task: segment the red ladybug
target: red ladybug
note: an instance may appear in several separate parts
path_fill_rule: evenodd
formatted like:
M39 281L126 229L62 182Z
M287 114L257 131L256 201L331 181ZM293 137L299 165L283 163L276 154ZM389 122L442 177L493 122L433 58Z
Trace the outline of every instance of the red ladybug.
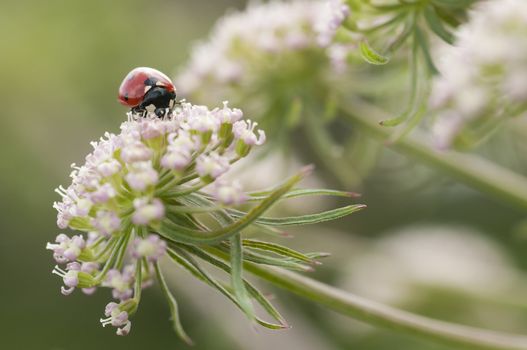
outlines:
M153 112L159 117L163 117L168 112L172 110L176 103L176 90L171 80L164 74L156 69L145 67L138 67L128 73L121 84L119 90L118 98L120 103L131 108L132 112L144 115L148 112Z

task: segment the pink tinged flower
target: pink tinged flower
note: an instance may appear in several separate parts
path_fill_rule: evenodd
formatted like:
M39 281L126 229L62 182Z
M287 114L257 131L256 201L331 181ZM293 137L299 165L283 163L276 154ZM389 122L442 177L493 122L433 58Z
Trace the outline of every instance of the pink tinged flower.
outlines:
M66 270L61 269L57 265L52 271L52 273L57 275L63 278L64 285L69 288L61 287L61 293L64 295L70 295L79 284L79 273L81 268L80 264L76 262L72 262L67 265Z
M191 163L193 152L199 148L199 144L195 138L187 132L181 131L178 133L171 133L167 138L169 144L166 153L161 159L161 166L168 169L179 170L185 169Z
M103 327L110 325L118 328L115 334L123 336L126 335L130 332L131 327L131 323L128 319L129 316L127 312L120 309L120 305L114 302L110 302L105 308L105 319L101 318L100 321Z
M330 11L332 16L329 22L329 28L335 30L339 27L349 14L350 10L348 6L344 4L342 0L330 0L329 7L330 5Z
M88 232L87 236L86 243L87 246L91 246L100 236L100 234L99 233L95 231L90 231L92 232Z
M96 287L92 287L90 288L83 288L81 289L84 294L87 295L92 295L96 292L97 288Z
M129 173L125 177L125 179L131 188L137 191L145 191L148 187L157 183L159 177L157 172L152 166L152 162L141 162L139 163L135 163L130 166Z
M121 165L116 159L112 158L98 164L96 168L99 174L104 177L109 177L117 173L121 170Z
M161 136L165 134L167 130L167 122L159 119L142 119L140 122L140 128L141 136L145 139L152 139Z
M120 127L122 133L118 137L118 142L115 143L120 147L123 147L123 144L127 144L131 143L135 141L140 141L141 137L140 124L134 120L129 120L129 121L122 123Z
M326 7L315 25L315 29L318 34L317 40L319 45L323 47L330 45L338 29L349 14L349 7L340 0L330 0L326 5Z
M105 281L103 281L102 286L112 288L112 296L116 299L123 301L131 298L133 294L132 286L134 282L134 265L129 265L124 268L122 272L116 269L111 269L107 274Z
M352 45L332 44L327 50L329 59L334 70L338 73L342 73L346 70L347 66L347 59L353 47Z
M169 134L167 138L169 145L168 147L175 151L183 152L187 153L191 153L199 148L199 143L188 131L180 129L178 133L173 133Z
M215 73L216 77L220 82L225 83L233 83L239 81L243 77L244 69L242 65L238 62L229 59L221 58L220 57L220 61L214 62L222 69L216 69Z
M64 234L59 234L55 239L56 244L48 243L47 242L46 249L53 251L53 257L57 263L66 263L71 261L75 261L81 253L85 246L85 242L82 236L78 235L74 236L70 238Z
M212 111L212 112L216 118L222 124L232 124L238 121L243 118L243 113L240 109L234 108L232 109L228 107L228 101L224 101L223 104L223 108L218 108Z
M230 165L229 163L229 159L215 152L211 152L208 156L203 154L198 157L196 161L196 170L200 177L210 177L213 179L215 179L223 174L228 171Z
M104 203L108 201L109 199L114 198L117 194L116 190L114 188L111 184L107 183L106 183L97 187L94 191L89 193L89 198L95 203Z
M134 241L131 252L132 256L136 259L146 258L149 262L154 262L164 255L166 251L166 242L157 235L152 234L145 239L141 239L139 238Z
M153 279L152 275L150 275L142 279L141 288L144 289L150 287L154 284L154 277Z
M187 120L190 128L192 130L200 132L213 132L217 130L219 126L219 122L209 110L204 106L193 106Z
M74 169L70 175L72 179L72 186L74 186L90 190L96 187L99 183L100 179L100 175L95 171L91 168L85 165L78 168L75 164L71 164Z
M135 210L132 216L132 222L137 225L146 225L154 221L159 220L163 218L165 213L165 209L162 201L156 198L150 200L149 198L144 197L135 199L133 203Z
M175 170L182 170L186 168L190 163L192 159L191 155L187 153L169 150L168 150L166 154L161 158L161 165L163 168Z
M63 201L64 202L54 202L53 204L53 208L57 210L58 214L57 215L57 226L62 229L68 228L69 222L73 217L73 216L70 211L70 206L71 208L72 203L67 203Z
M264 130L258 130L258 138L256 135L254 130L258 124L255 122L242 120L237 122L233 126L233 131L235 138L240 140L244 142L247 146L261 145L265 142L266 138Z
M115 212L111 211L103 210L99 210L96 215L91 221L92 226L96 229L98 233L104 236L108 236L115 232L120 228L121 222L120 218Z
M78 201L79 197L76 192L71 186L66 189L61 186L54 190L62 197L62 202L54 202L53 207L58 211L57 220L57 225L63 229L68 227L69 221L75 217L78 211L76 201Z
M83 272L93 276L95 273L99 271L99 264L98 264L94 262L83 262L80 269L82 273ZM81 289L83 293L87 295L91 295L94 294L97 288L95 287L91 287L89 288L83 288Z
M99 264L95 262L83 262L80 269L81 271L89 274L93 274L94 272L98 271L99 267Z
M72 208L72 214L75 216L79 217L83 217L88 216L89 213L93 205L93 203L90 199L84 198L80 198L75 204Z
M243 191L241 184L237 181L230 183L220 181L215 184L213 191L213 195L217 201L223 204L228 205L239 205L245 202L248 198L246 194Z
M148 147L140 141L136 141L132 143L125 145L121 150L121 158L124 162L128 163L141 162L147 161L151 159L153 155L153 150Z
M286 45L290 48L295 50L299 50L308 47L310 44L310 38L304 33L300 30L296 30L288 33L287 34L285 38Z
M118 328L116 332L117 335L122 336L128 335L131 329L131 323L129 320L122 328Z

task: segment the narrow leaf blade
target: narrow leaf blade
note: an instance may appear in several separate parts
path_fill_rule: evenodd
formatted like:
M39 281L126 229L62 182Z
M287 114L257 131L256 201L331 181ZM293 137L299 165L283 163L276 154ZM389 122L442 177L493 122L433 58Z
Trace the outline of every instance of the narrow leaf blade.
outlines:
M296 226L320 223L337 219L346 216L363 209L367 206L359 203L358 205L351 205L318 213L305 215L278 218L272 217L261 217L255 220L256 223L271 226ZM242 212L234 210L229 210L229 213L234 217L240 217L244 214Z
M176 300L170 291L157 261L154 265L154 267L160 286L168 301L174 329L176 333L183 341L189 345L193 345L193 341L191 339L186 333L184 329L180 320L178 309L178 305Z
M360 42L359 46L362 58L367 62L374 65L384 65L388 63L389 62L389 58L382 55L378 53L370 47L367 41L365 40L364 40Z

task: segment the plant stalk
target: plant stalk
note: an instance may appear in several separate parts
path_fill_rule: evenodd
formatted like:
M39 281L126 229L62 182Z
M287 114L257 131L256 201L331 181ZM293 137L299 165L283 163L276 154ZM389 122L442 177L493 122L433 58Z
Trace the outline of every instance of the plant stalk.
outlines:
M527 350L527 336L493 331L437 320L414 314L372 301L312 279L303 275L277 267L263 266L248 262L244 262L244 269L278 287L352 318L369 324L425 339L452 346L457 349L488 350ZM230 260L228 254L216 248L209 246L203 246L204 250L226 261Z
M340 101L341 115L357 126L379 139L398 152L419 160L423 163L444 173L472 188L497 198L518 208L527 210L527 178L523 176L476 155L447 150L436 150L421 132L416 131L392 144L387 142L393 130L380 126L379 122L389 117L387 113L379 108L358 99L346 99Z
M342 314L373 325L416 336L453 346L457 349L502 350L527 350L527 336L503 333L441 321L414 314L371 301L317 281L303 276L297 273L274 267L262 267L252 264L248 264L244 267L252 273L268 281L277 286Z

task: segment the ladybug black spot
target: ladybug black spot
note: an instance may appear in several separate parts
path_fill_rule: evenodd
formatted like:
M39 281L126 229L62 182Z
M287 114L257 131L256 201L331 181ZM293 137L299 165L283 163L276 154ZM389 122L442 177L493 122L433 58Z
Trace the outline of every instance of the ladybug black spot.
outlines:
M128 94L125 94L124 96L124 100L127 101L129 100Z
M147 86L155 86L157 82L157 79L150 77L151 78L147 78L144 82L144 85Z

